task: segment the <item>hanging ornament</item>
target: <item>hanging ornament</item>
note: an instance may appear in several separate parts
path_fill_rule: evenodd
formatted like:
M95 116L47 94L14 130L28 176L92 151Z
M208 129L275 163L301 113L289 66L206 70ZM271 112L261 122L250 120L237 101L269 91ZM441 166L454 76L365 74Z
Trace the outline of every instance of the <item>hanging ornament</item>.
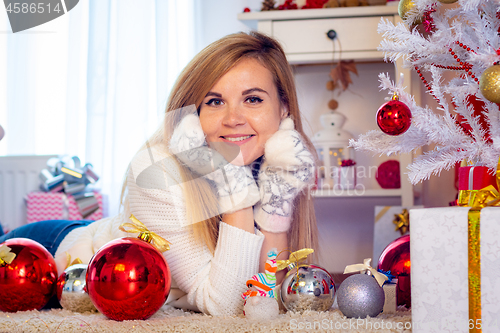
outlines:
M12 238L5 241L0 248L0 310L6 312L12 312L32 310L39 310L45 306L54 293L57 279L57 270L55 262L51 254L39 243L29 239L23 238Z
M321 267L313 264L300 264L301 261L305 260L308 255L315 251L312 249L303 249L290 254L289 260L277 260L278 271L287 268L289 269L281 285L281 290L280 294L283 305L289 311L302 313L307 310L320 311L327 311L333 305L335 293L335 287L333 279L327 270Z
M356 274L350 276L341 283L337 293L337 301L339 309L347 318L366 318L367 316L376 317L383 309L385 298L384 291L377 281L373 276L364 274Z
M494 103L500 103L500 65L496 64L486 69L480 77L479 86L481 92L486 99Z
M400 305L404 305L409 308L411 307L411 296L410 277L411 271L410 248L410 235L405 235L393 241L385 248L380 256L378 263L378 269L388 272L393 275L398 279L397 304Z
M88 266L85 264L75 264L68 267L61 275L58 280L57 285L56 294L61 306L65 309L70 311L82 313L84 312L97 311L86 291L86 275Z
M415 6L415 4L413 0L400 0L398 7L398 12L401 19L406 22L408 12L410 12ZM410 25L417 25L423 22L421 16L420 18L416 18L413 22L407 22Z
M327 90L332 91L335 89L336 85L334 81L330 80L331 81L327 81L326 88Z
M400 102L398 97L395 93L391 100L384 104L378 109L376 117L377 123L380 129L386 134L395 136L400 135L407 131L411 124L412 115L410 110L404 103Z
M337 100L333 99L331 99L328 103L328 105L329 109L334 110L338 108L338 104L339 105Z
M98 310L112 320L143 320L148 318L160 309L167 299L171 284L171 277L168 265L161 252L169 249L168 242L159 236L147 230L145 226L132 215L131 219L134 223L125 223L120 226L120 230L134 233L139 232L139 238L124 237L107 243L96 252L89 264L86 279L87 290L91 300Z

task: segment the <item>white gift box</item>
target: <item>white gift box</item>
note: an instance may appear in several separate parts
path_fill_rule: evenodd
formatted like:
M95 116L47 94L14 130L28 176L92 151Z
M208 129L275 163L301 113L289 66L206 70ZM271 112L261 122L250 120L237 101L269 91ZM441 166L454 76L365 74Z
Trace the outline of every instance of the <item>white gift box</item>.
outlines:
M481 297L482 319L478 321L469 320L468 301L469 297L468 280L468 207L449 207L445 208L415 209L410 211L411 221L411 237L410 241L411 261L412 332L469 332L469 328L482 328L482 333L500 332L500 207L483 207L480 218L481 284Z
M343 190L354 189L356 186L357 181L356 178L356 166L352 166L338 167L335 168L334 175L335 182L334 188Z

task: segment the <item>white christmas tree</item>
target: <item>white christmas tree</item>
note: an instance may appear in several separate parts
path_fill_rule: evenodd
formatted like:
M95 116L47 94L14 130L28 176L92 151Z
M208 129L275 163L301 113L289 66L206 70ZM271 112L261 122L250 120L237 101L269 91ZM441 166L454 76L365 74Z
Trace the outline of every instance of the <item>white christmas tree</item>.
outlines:
M399 101L407 105L412 114L411 125L407 131L397 136L388 135L380 131L371 131L350 142L351 146L359 150L366 150L388 155L413 152L424 145L435 144L435 148L417 157L409 167L408 173L411 183L415 184L453 166L458 162L465 160L472 161L477 165L484 165L495 171L500 153L500 112L499 108L500 98L500 39L499 35L500 19L500 0L401 0L399 10L405 24L395 24L383 18L379 24L379 33L383 34L383 40L378 49L385 52L385 60L395 62L398 58L403 57L404 66L410 66L418 72L427 92L433 96L439 106L436 110L418 104L413 97L404 91L404 87L391 81L387 74L379 74L382 89L399 96ZM457 73L455 78L446 81L443 77L444 71L453 71ZM475 110L471 102L475 99ZM468 130L462 128L468 124Z

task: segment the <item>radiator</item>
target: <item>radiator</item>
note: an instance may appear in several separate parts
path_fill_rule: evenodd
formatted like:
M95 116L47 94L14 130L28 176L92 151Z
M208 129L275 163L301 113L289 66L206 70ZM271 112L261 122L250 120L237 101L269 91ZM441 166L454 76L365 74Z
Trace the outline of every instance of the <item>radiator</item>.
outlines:
M4 230L11 230L22 225L26 224L26 206L24 198L28 192L38 190L41 182L39 178L40 171L46 167L46 163L49 158L56 157L58 155L29 155L27 156L0 156L0 222Z

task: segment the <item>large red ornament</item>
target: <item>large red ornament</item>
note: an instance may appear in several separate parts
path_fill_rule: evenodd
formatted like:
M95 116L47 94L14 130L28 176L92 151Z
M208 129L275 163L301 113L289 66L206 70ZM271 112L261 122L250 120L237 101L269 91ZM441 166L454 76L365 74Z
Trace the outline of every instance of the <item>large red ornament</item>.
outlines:
M101 313L114 320L140 320L147 319L160 309L167 299L171 284L171 278L168 265L162 254L152 245L140 239L127 237L114 240L106 244L96 252L89 264L86 279L87 291L92 302Z
M410 109L403 103L396 99L392 99L384 104L378 109L376 117L377 123L380 129L386 134L395 136L403 133L407 131L411 124L411 120L412 116Z
M404 305L409 308L411 307L411 298L410 275L411 270L410 249L410 235L405 235L390 243L384 250L380 256L378 263L378 269L388 272L388 271L398 279L397 296L397 305Z
M52 255L39 242L24 238L10 238L0 245L7 245L16 256L13 261L9 264L0 265L0 310L6 312L12 312L32 310L38 310L45 306L54 293L57 279L57 270L55 262Z

